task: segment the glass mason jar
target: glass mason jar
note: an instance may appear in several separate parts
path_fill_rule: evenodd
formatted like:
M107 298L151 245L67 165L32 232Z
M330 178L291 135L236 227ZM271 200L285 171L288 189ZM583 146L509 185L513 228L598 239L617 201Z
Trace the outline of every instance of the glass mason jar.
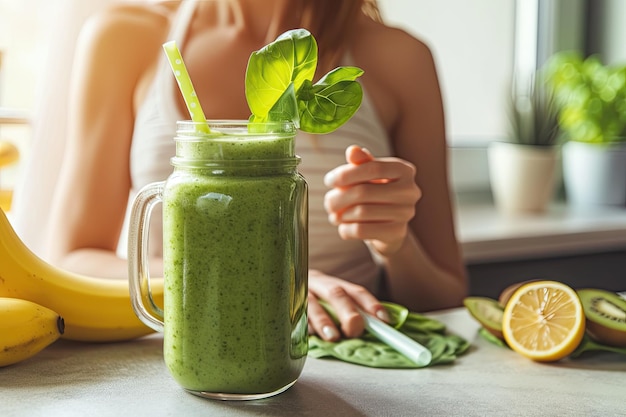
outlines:
M171 161L174 169L167 181L148 185L139 192L132 210L129 240L129 273L133 306L139 318L149 326L164 333L164 358L169 371L182 387L196 395L222 399L256 399L278 394L294 384L304 365L308 343L307 306L308 243L308 205L307 184L296 168L300 160L295 154L295 127L290 123L251 124L244 121L209 121L210 133L202 133L197 123L184 121L177 124L176 155ZM161 201L163 205L164 310L151 303L147 260L147 228L152 207Z

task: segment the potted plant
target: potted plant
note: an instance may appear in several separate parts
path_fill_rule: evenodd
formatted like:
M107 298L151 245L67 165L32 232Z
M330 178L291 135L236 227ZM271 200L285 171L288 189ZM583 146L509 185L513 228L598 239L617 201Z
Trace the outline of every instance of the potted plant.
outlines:
M577 52L562 52L553 56L548 65L549 82L554 88L559 105L559 123L566 140L562 150L563 164L563 177L567 200L574 206L583 208L604 205L626 206L626 66L604 66L597 56L583 57Z
M559 133L558 110L552 88L545 82L542 72L533 75L528 84L522 86L514 82L509 102L509 133L507 142L494 142L489 145L488 154L490 181L495 204L498 209L507 213L539 213L545 211L553 195L556 181L558 155L557 144Z

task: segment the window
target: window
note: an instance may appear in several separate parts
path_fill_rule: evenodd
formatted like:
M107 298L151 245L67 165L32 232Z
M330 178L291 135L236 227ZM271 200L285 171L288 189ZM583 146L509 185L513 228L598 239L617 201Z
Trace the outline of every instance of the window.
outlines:
M586 4L583 0L379 0L381 12L387 23L401 28L423 40L431 47L438 67L446 114L448 143L450 147L452 183L456 191L463 192L483 191L488 189L488 174L485 148L489 141L507 139L507 121L506 108L511 79L514 71L531 72L556 50L582 48L582 22Z
M387 23L400 27L427 43L433 52L438 69L446 113L448 140L451 146L471 145L495 139L500 139L507 133L502 111L506 98L506 90L513 68L515 0L379 0L382 14Z

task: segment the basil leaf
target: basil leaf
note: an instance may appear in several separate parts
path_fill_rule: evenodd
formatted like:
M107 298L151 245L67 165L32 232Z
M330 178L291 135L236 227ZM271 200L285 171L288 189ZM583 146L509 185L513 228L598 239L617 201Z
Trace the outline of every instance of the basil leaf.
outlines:
M297 92L299 107L301 130L313 133L328 133L338 128L353 116L361 105L363 92L360 84L355 80L364 73L361 69L354 67L339 67L329 73L316 83L305 82Z
M292 121L298 129L312 133L327 133L336 129L352 117L360 106L363 94L361 85L355 80L364 73L359 67L339 67L329 72L316 83L311 83L316 71L318 47L315 38L305 29L296 29L284 33L273 42L251 54L246 72L245 87L246 98L252 114L250 121L257 122Z
M292 83L296 92L304 82L313 78L317 64L317 44L313 36L307 31L303 29L297 29L286 32L280 36L276 40L257 51L252 53L249 59L245 80L245 92L249 107L254 117L274 121L292 120L293 114L289 118L276 120L268 118L270 111Z
M294 83L291 83L284 93L270 110L268 117L271 120L279 121L282 120L291 120L294 124L296 128L300 128L300 123L297 110L298 106L295 93Z
M268 122L289 120L293 122L296 128L300 127L298 111L297 110L298 106L295 95L294 84L291 83L269 111L266 117L254 115L250 117L250 122Z

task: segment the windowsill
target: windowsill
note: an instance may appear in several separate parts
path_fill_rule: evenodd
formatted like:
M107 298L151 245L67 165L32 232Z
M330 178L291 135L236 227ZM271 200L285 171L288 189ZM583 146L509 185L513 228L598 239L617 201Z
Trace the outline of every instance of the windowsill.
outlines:
M30 123L30 114L27 110L19 109L4 107L0 107L0 124L5 125L13 124L22 125L26 125Z
M498 212L491 201L485 199L481 201L462 201L457 203L457 234L467 263L472 264L521 259L531 259L603 252L607 251L626 250L626 208L596 208L582 211L574 209L563 202L555 202L544 214L511 216Z

